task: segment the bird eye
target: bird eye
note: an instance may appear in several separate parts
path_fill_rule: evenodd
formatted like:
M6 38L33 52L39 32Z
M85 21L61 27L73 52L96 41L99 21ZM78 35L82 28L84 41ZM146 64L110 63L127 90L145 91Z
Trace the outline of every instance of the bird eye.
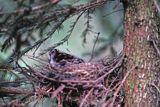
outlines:
M50 55L51 54L57 53L56 52L55 48L54 50L50 51Z

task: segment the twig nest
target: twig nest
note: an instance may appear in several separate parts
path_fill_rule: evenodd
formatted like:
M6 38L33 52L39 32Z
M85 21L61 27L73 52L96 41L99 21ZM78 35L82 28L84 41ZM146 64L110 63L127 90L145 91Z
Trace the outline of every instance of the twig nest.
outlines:
M49 67L51 66L44 67L38 70L35 70L39 72L36 72L36 77L40 77L37 79L42 78L40 79L44 78L45 81L56 82L68 84L68 83L71 84L80 84L82 81L83 85L85 82L84 82L85 80L87 85L88 83L86 82L91 81L92 81L96 80L101 73L101 70L104 69L105 66L104 65L100 63L91 62L88 62L84 63L75 64L71 63L66 63L65 66L59 66Z
M60 66L56 65L53 66L49 65L41 66L37 68L32 68L27 71L26 72L36 79L36 83L38 83L36 91L38 98L41 98L42 96L46 96L46 95L52 98L56 97L57 96L63 96L62 99L64 101L57 101L60 102L66 101L67 103L74 102L78 105L83 106L81 105L90 106L97 106L98 103L100 107L104 104L108 106L108 105L112 103L112 100L113 94L119 84L120 79L121 80L118 76L121 65L123 61L124 56L120 55L109 61L90 62L86 62L74 63L70 61L64 63L64 65L60 64ZM116 103L119 104L123 98L118 96L117 95Z
M102 64L96 63L87 62L87 63L72 64L69 63L62 67L60 67L56 68L56 67L52 69L55 69L59 71L60 73L67 74L75 75L84 76L94 73L96 74L98 71L104 67Z

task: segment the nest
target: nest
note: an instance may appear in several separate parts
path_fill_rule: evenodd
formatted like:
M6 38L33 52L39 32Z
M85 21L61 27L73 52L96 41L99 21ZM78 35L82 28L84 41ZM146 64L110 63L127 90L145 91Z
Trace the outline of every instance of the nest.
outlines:
M110 60L105 59L101 61L97 62L85 62L77 64L71 63L67 63L63 66L59 67L60 66L51 67L48 65L30 69L29 71L34 78L34 82L35 80L37 84L36 93L37 97L40 99L44 96L57 99L58 106L63 106L67 105L71 107L73 106L74 107L78 106L83 107L92 107L96 106L100 107L113 106L120 106L123 100L121 93L117 93L116 97L114 99L114 94L119 85L119 83L121 80L121 64L123 60L123 56L121 55L120 55Z

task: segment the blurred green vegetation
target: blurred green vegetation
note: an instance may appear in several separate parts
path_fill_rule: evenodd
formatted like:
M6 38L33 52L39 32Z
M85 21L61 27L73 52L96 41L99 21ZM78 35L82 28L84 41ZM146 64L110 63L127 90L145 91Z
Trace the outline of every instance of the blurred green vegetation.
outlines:
M120 51L122 48L122 43L120 42L119 41L122 36L123 32L122 19L123 21L123 13L122 6L120 3L119 5L115 7L117 1L110 1L104 6L95 10L97 11L93 14L91 14L92 19L91 22L90 22L93 27L92 31L93 30L95 32L100 32L98 43L96 43L96 47L95 51L97 51L95 55L95 56L99 56L107 51L108 49L113 51L114 54L114 52L113 50L118 51ZM84 25L87 19L83 15L80 19L76 25L70 38L69 39L68 44L66 43L58 47L59 48L64 51L69 53L74 54L77 56L83 57L87 59L89 58L92 52L93 45L97 35L93 33L88 34L87 37L87 43L83 45L81 36L83 31L85 27L85 25ZM41 46L39 50L42 50L53 45L55 43L59 42L62 38L66 36L68 31L70 30L70 26L72 22L74 22L76 16L69 18L68 20L63 23L63 28L55 33L56 34L53 34L52 38L48 40ZM0 0L0 7L4 9L6 11L13 11L15 8L16 10L16 2L15 4L14 0ZM63 4L73 4L75 5L80 4L86 2L86 0L66 0L61 2ZM13 52L12 47L9 51L0 53L0 59L6 59L10 54L12 50ZM112 50L112 48L112 45L118 42L119 42L120 44L121 45L114 46ZM4 41L4 38L0 38L0 41ZM38 33L35 32L34 35L36 36ZM2 44L2 42L0 42L1 46ZM110 54L113 52L109 53ZM83 56L86 55L88 56ZM25 0L27 1L29 0ZM118 46L118 50L117 48Z

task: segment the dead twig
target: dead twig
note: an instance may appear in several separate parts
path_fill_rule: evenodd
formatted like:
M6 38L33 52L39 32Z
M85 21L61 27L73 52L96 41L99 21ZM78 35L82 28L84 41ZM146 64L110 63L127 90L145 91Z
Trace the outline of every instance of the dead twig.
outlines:
M80 107L84 107L83 106L85 102L88 102L86 101L88 97L89 97L92 92L94 88L90 89L90 91L88 93L82 101L80 105Z
M160 8L156 0L153 0L154 3L159 13L160 13Z
M160 57L160 51L154 40L152 40L153 45L157 52Z
M58 86L58 89L57 89L52 93L51 98L53 98L57 96L58 94L58 93L62 92L65 87L66 86L62 84L59 88Z
M91 61L94 57L94 53L97 42L100 34L98 31L96 38L96 39L93 46L92 51L91 57L89 61ZM96 33L96 32L95 31L95 33Z
M157 89L158 93L160 93L160 88L157 88L159 87L154 84L154 83L150 84L153 86Z
M124 83L131 72L132 71L138 66L133 66L126 74L122 81L121 82L121 83L117 89L116 90L113 97L112 102L110 105L110 107L114 107L114 103L116 99L117 95L119 92Z
M13 87L0 87L0 94L3 94L1 93L6 94L8 95L11 94L13 95L14 94L26 94L33 93L33 90L21 88Z
M102 76L96 80L95 79L95 83L96 83L103 80L106 76L112 72L119 66L122 64L124 58L124 54L119 61L112 69L107 72ZM105 71L105 68L104 69Z

